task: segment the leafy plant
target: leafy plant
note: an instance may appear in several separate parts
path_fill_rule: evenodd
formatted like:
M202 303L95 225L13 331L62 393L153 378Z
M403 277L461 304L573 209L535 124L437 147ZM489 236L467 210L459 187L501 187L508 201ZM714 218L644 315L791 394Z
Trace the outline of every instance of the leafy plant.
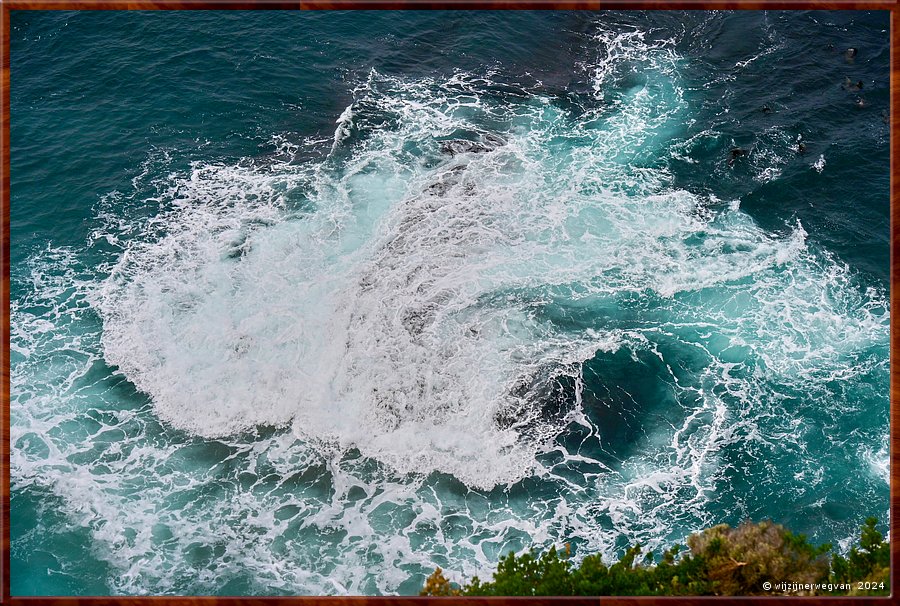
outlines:
M639 544L629 547L619 561L607 566L598 554L586 556L577 567L572 563L570 545L561 553L555 547L540 555L532 550L519 556L512 552L501 558L491 581L485 582L476 577L461 587L450 582L439 567L428 579L420 595L445 596L687 595L741 595L814 594L889 595L890 547L876 527L878 520L869 517L862 529L859 547L854 546L846 557L834 553L829 560L830 545L813 546L806 538L769 521L742 524L734 529L723 523L687 537L687 553L678 544L665 551L657 564L653 552L643 553ZM839 585L840 589L828 588L828 583Z
M883 540L883 535L876 529L877 521L876 517L869 517L862 528L860 544L859 548L853 546L846 558L838 554L834 554L831 565L831 575L830 580L834 583L848 583L852 585L850 595L889 595L890 567L890 544ZM874 584L878 585L878 589L859 589L859 582ZM882 582L885 589L880 588Z

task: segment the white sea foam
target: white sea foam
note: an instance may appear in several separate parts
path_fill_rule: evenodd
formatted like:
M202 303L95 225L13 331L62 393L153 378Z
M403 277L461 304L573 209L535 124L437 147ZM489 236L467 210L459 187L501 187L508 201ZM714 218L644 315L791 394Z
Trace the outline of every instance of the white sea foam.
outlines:
M572 151L582 185L561 175L544 146L546 131L565 127L563 115L544 105L490 107L485 110L513 123L506 143L488 154L447 158L433 169L439 139L484 129L467 116L484 105L477 92L485 80L460 74L445 83L429 81L405 82L373 74L338 122L334 148L347 138L353 115L364 130L366 115L388 116L397 128L371 131L339 172L316 168L310 199L316 211L293 220L283 219L283 187L296 186L300 176L280 173L261 174L238 166L196 165L189 175L175 176L162 197L173 203L152 221L166 228L158 239L130 243L94 301L104 321L104 356L150 396L159 415L173 425L206 437L229 435L261 425L292 425L297 436L359 450L404 472L445 471L478 488L512 482L532 472L535 453L563 427L542 427L539 411L529 401L558 367L573 367L600 349L618 348L618 335L556 335L534 321L520 303L485 306L479 300L497 291L588 279L628 262L609 260L610 247L624 235L583 228L581 240L572 240L564 223L585 218L607 221L610 210L623 211L615 226L651 243L694 222L688 215L695 201L683 193L655 195L641 209L627 209L625 196L597 189L604 175L625 173L624 184L645 188L658 183L658 174L624 169L622 151L640 148L676 107L659 114L649 88L667 89L665 81L643 84L617 113L587 119L604 122L604 136ZM611 60L638 57L628 41L641 35L632 32L609 42ZM587 196L566 195L572 186L596 189ZM431 152L418 157L407 151L410 141ZM498 427L497 417L516 415L513 427ZM663 50L658 60L671 68L671 51ZM510 393L515 385L526 385L524 396Z
M812 166L818 173L822 173L824 169L826 162L824 154L820 154L819 158L816 160Z

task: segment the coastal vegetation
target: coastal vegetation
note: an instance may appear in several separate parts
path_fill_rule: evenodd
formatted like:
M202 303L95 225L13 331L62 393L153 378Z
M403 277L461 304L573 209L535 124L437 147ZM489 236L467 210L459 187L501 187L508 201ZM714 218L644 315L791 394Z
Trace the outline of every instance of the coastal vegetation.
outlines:
M492 581L483 581L476 577L462 586L449 581L439 567L428 579L420 595L433 596L558 596L619 595L890 595L890 544L877 529L877 519L870 516L863 525L859 541L844 555L834 552L830 544L815 546L804 535L793 533L781 525L766 521L758 523L745 522L735 528L721 524L688 536L686 548L677 544L658 555L651 551L644 552L640 544L631 545L618 562L607 564L599 554L587 555L575 566L570 545L559 551L554 547L541 554L531 551L518 556L511 552L500 559Z

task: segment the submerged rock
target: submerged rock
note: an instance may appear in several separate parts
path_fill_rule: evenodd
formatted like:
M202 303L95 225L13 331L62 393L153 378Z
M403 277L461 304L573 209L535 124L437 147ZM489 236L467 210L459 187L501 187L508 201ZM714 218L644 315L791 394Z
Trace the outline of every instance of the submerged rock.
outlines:
M443 154L455 155L463 153L485 153L493 150L505 144L505 142L501 137L491 134L486 134L482 136L480 141L464 139L454 139L441 142L441 150Z
M737 147L730 149L729 154L728 165L732 166L737 158L748 155L747 154L746 150Z
M858 91L862 89L864 85L861 79L854 83L849 77L845 77L845 80L843 86L844 89L850 91Z

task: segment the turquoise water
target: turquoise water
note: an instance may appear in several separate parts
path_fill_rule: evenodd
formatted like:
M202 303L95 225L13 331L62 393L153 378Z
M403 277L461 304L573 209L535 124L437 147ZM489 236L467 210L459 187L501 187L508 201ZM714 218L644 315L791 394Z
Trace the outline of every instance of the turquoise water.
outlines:
M847 12L530 13L13 12L11 20L12 424L12 594L415 594L436 565L456 579L487 575L505 551L572 543L577 558L598 551L612 558L631 542L665 546L704 526L768 518L844 548L867 515L886 520L888 505L888 14ZM863 81L862 91L845 90L845 78Z

